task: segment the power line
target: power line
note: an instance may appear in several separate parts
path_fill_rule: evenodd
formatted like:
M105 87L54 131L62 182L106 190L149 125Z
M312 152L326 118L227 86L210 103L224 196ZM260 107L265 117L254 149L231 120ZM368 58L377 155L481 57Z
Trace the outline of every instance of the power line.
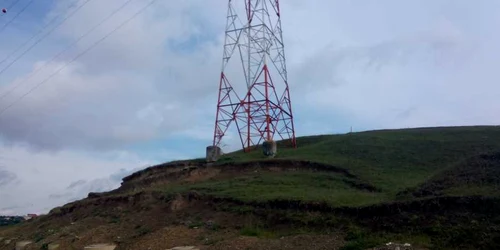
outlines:
M7 7L7 10L9 10L13 8L15 7L13 6L15 6L22 0L17 0L12 3L12 4Z
M2 64L23 47L39 34L45 29L51 25L59 16L56 16L48 22L45 26L39 29L37 33L36 33L27 40L22 44L19 46L11 53L6 57L0 61L0 65ZM78 8L71 14L68 17L74 14L80 8ZM83 6L85 3L82 5ZM63 21L64 23L64 20Z
M18 0L14 2L9 6L8 5L7 10L11 9L12 8L20 2L20 0Z
M50 31L40 38L26 50L22 53L1 71L0 70L0 75L12 65L16 62L24 55L28 52L45 38L57 28L70 18L72 16L76 13L89 2L92 0L86 0L83 4L79 6L71 13L67 16L57 25L53 27ZM14 88L12 88L4 93L0 96L0 100L2 99L20 86L20 84L24 82L28 79L30 78L38 72L45 66L49 63L47 62L33 72L23 81L18 83L19 84L14 85ZM63 53L61 52L50 60L49 62L53 60ZM6 58L6 59L10 57L10 55ZM11 55L15 53L15 52L11 54ZM0 63L0 64L4 62L0 62Z
M1 32L11 23L21 14L34 2L34 0L30 0L28 3L28 4L25 5L23 9L19 12L10 20L1 28L0 27L0 32ZM14 6L17 2L13 4Z
M36 85L23 95L21 96L9 105L0 111L0 116L8 109L38 88L40 86L45 83L54 76L80 57L88 52L111 35L136 17L150 6L155 2L158 0L151 0L147 5L143 7L128 19L123 22L94 43L86 49L73 58L72 60L66 63L62 66L56 71L48 77Z
M68 19L80 9L84 6L89 2L92 0L86 0L82 5L77 8L74 12L69 15L60 23L56 26L53 27L50 31L40 38L26 50L22 53L15 59L11 62L4 68L0 71L0 75L4 72L11 66L16 62L23 56L28 52L35 46L40 43L40 42Z
M10 6L6 7L7 12L8 11L12 9L14 7L19 3L20 3L20 0L16 0L12 2ZM3 18L5 18L5 15L0 16Z
M5 96L9 94L16 89L23 83L25 82L37 73L43 68L53 61L61 55L68 50L82 39L88 35L93 31L120 11L133 0L127 0L125 3L115 10L105 18L102 20L96 25L89 30L84 34L82 35L76 40L71 44L61 51L56 55L39 67L26 78L21 82L17 84L11 89L5 93L1 96L0 95L0 100L2 100ZM89 1L91 0L87 0L87 2ZM2 73L0 70L0 74Z

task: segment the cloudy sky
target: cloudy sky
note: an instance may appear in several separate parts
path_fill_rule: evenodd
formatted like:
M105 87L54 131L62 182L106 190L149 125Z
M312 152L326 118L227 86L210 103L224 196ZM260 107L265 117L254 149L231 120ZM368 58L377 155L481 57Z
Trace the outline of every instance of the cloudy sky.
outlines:
M9 107L0 116L0 214L42 213L66 202L84 197L91 191L105 191L119 186L122 176L152 164L178 159L204 156L205 146L211 143L220 70L227 0L158 0L143 12L90 50L78 56L148 4L149 0L53 0L36 1L28 6L30 0L2 0L0 8L19 2L0 17L0 110ZM500 118L494 111L499 107L500 53L500 0L469 1L465 0L287 0L280 3L291 92L297 135L304 135L347 132L352 125L354 131L372 129L446 125L499 124ZM238 146L230 137L226 151ZM26 6L26 10L12 20ZM104 20L100 27L92 28Z

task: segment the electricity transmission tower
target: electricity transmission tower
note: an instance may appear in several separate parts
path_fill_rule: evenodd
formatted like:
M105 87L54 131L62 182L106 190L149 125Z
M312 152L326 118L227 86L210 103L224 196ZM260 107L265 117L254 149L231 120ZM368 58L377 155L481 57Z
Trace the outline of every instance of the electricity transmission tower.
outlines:
M230 126L234 123L238 132L244 150L246 151L264 141L279 139L289 139L291 146L296 147L295 135L292 110L287 75L284 47L281 24L279 0L229 0L225 33L225 41L223 49L223 56L213 142L213 146L218 146Z

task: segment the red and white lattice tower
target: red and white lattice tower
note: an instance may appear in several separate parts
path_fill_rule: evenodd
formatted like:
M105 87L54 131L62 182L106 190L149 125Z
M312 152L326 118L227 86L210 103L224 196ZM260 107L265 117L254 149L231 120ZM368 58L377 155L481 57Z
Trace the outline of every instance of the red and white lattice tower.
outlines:
M292 110L288 82L280 15L279 0L229 0L223 54L223 58L217 107L213 146L219 146L223 137L233 122L239 134L244 151L267 140L289 139L291 147L296 147L295 135Z

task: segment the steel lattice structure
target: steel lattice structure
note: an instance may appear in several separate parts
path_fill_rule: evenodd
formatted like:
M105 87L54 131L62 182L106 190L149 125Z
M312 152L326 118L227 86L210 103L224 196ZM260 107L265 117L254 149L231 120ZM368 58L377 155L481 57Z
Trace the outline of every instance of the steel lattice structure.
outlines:
M280 15L279 0L229 0L220 81L213 145L218 146L230 126L234 121L240 137L243 148L245 152L253 146L258 145L265 140L274 140L276 136L283 140L290 139L292 147L296 147L295 135L292 110L288 82ZM237 93L236 87L244 86L242 81L245 81L246 85L241 97ZM244 16L243 20L239 16Z

